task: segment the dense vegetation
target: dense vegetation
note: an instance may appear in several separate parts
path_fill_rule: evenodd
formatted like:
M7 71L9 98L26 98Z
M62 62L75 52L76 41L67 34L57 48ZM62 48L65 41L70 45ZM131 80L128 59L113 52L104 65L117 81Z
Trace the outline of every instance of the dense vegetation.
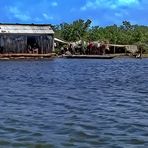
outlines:
M104 27L96 26L91 26L91 20L83 21L85 20L79 19L81 20L77 20L69 24L67 23L61 23L63 24L53 26L55 32L55 36L62 39L66 41L77 41L81 39L81 40L90 41L99 41L97 40L104 41L108 41L109 43L118 44L137 44L137 45L142 47L147 53L148 51L148 26L137 25L133 25L129 22L127 21L123 21L123 22L120 26L114 25Z

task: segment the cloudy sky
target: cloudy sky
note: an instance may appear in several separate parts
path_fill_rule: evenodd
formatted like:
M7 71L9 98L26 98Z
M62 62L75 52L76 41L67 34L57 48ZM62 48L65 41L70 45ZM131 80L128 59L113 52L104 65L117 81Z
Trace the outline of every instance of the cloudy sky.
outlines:
M148 25L148 0L0 0L0 22L3 23L44 23L59 24L65 22L72 22L73 20L80 19L80 18L85 20L90 18L93 22L92 26L93 25L98 25L103 26L115 24L121 24L123 20L127 20L134 24L139 24Z

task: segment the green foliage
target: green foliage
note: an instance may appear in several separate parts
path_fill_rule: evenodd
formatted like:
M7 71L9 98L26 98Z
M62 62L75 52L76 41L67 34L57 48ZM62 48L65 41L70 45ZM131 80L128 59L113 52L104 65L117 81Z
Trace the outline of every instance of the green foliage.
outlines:
M55 36L62 39L66 41L77 41L81 39L81 40L90 41L103 41L107 40L111 43L116 44L138 44L138 46L142 46L142 47L146 52L148 48L148 26L133 25L129 22L127 21L123 21L123 22L120 26L114 25L104 27L94 26L90 27L91 25L91 20L87 20L85 21L81 19L80 19L68 24L69 23L65 23L58 25L54 26L53 28L55 32Z
M92 21L88 20L85 22L84 20L80 19L75 21L71 24L65 23L59 25L55 27L54 28L55 33L56 37L59 37L67 41L75 41L85 38L87 35L87 31L90 26L91 22Z
M139 41L140 42L135 43L135 45L137 45L140 51L140 49L141 49L143 53L148 53L148 44L144 43L143 43Z

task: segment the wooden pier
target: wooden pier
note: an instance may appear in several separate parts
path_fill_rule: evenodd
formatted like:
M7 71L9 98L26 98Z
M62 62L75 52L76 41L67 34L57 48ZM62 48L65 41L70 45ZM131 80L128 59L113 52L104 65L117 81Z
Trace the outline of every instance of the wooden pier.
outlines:
M50 58L51 58L55 56L56 55L52 53L46 54L27 54L23 53L21 54L0 54L0 60L2 60L7 59L5 60L9 59L7 60L12 59L42 59L47 58L45 59Z

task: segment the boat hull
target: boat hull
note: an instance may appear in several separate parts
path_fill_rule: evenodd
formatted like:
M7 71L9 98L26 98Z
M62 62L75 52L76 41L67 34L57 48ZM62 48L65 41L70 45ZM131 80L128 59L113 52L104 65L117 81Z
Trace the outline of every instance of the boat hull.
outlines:
M116 56L104 55L65 55L62 57L70 59L111 59L115 57Z

